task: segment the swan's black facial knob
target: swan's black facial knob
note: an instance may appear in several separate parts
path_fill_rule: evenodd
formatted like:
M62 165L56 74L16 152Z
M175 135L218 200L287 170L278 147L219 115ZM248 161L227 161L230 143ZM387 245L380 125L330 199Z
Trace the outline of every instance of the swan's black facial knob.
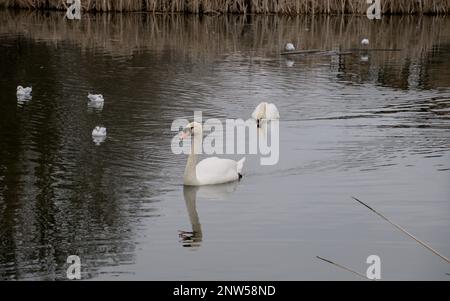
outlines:
M260 128L260 119L257 119L257 128Z

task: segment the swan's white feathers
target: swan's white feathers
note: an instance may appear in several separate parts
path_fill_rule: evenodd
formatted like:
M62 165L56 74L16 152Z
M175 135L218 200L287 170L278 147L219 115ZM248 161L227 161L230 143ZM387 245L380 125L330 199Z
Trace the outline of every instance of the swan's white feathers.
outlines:
M223 159L216 157L210 157L196 163L197 154L195 152L196 144L195 137L202 137L202 124L195 122L190 122L185 128L182 133L189 133L194 140L192 144L191 154L189 155L184 174L184 185L195 186L210 185L226 183L239 180L245 158L242 158L239 162L229 159Z
M32 88L33 87L27 87L23 88L23 87L19 85L17 88L16 93L18 97L26 97L31 96Z
M89 93L87 97L88 97L91 102L103 102L104 100L103 95L101 94L91 94Z
M279 119L280 117L279 112L277 108L274 104L265 102L261 102L255 109L252 114L252 118L256 120L261 119L270 120Z
M104 127L96 126L93 130L92 132L92 136L97 137L102 137L106 136L106 128Z
M257 106L253 112L252 114L252 118L257 119L262 118L262 115L264 112L265 107L267 103L265 102L261 102L261 103L257 105Z
M266 105L266 119L271 120L279 119L280 116L277 108L274 104L270 103Z
M237 170L238 174L242 174L243 165L245 161L245 157L242 158L242 159L237 162Z
M196 171L197 179L200 185L208 185L224 183L235 181L239 179L239 173L242 171L244 158L237 162L233 160L229 159L224 159L216 157L211 157L203 160L199 162L196 166Z

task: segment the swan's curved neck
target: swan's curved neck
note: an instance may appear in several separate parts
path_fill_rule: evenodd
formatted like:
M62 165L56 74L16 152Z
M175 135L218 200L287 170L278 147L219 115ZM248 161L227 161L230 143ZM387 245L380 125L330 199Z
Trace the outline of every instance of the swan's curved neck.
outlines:
M186 204L188 213L192 227L192 231L196 233L201 239L202 231L201 226L197 210L196 209L196 198L198 187L199 186L195 187L184 187L183 191Z
M195 185L197 182L196 168L197 162L197 154L199 149L199 145L197 144L201 143L197 137L193 137L191 140L191 153L189 154L184 174L184 183L190 185Z
M264 103L261 107L259 111L259 114L258 114L261 119L265 118L266 114L266 103Z

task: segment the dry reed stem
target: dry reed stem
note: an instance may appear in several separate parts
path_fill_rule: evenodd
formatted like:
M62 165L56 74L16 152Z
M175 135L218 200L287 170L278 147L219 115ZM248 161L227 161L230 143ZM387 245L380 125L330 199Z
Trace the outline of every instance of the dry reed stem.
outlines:
M287 14L291 15L302 14L365 14L368 7L367 1L357 0L236 0L232 1L228 0L82 0L82 5L84 10L97 12L108 11L138 11L165 12L206 13L211 13L213 14L224 13ZM402 0L382 0L382 13L387 14L447 14L450 10L450 0L430 0L424 1ZM5 0L0 3L0 6L24 8L27 9L46 9L65 10L65 0Z

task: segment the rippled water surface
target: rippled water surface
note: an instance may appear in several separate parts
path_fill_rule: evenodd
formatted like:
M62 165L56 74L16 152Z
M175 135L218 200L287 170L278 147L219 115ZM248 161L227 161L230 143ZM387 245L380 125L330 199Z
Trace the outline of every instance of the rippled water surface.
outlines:
M364 17L273 17L150 15L83 15L81 22L67 22L61 13L0 12L0 278L5 279L66 279L67 255L76 254L82 258L82 279L213 280L354 280L355 276L315 258L319 255L365 273L367 256L375 254L381 257L383 280L448 280L449 265L350 198L359 197L446 256L450 256L450 19L438 17L385 17L379 22L370 22ZM275 166L260 166L258 155L247 155L242 181L216 187L189 188L181 185L186 156L171 153L171 122L178 117L192 118L194 110L203 110L203 118L249 118L254 107L263 100L275 103L280 111L280 160ZM279 55L285 41L293 41L299 49L336 50L314 55ZM30 101L17 102L15 91L18 84L33 86L33 97ZM107 126L108 138L97 146L90 134L96 125ZM103 93L105 102L103 109L87 106L87 93ZM358 47L362 37L370 38L370 48L399 50L393 51L344 52Z

